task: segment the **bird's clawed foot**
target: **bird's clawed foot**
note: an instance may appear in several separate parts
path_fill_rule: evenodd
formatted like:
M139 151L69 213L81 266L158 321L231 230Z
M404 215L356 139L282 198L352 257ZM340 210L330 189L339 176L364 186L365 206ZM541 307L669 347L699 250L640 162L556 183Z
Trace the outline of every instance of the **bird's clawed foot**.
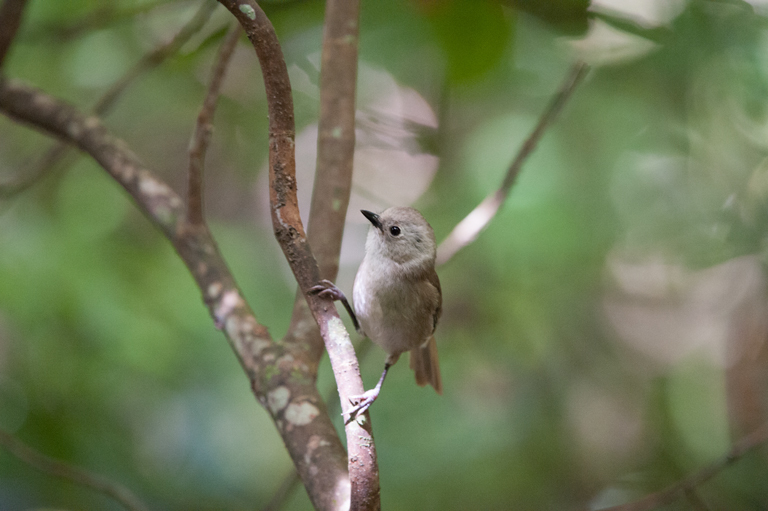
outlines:
M380 388L377 387L367 391L360 395L350 397L350 403L354 405L347 413L349 417L345 422L346 425L358 416L364 414L377 398L378 397Z
M323 279L316 285L309 289L309 292L324 298L329 298L335 301L346 299L344 294L334 283L327 279Z
M356 331L362 335L363 333L355 313L344 294L334 283L327 279L323 279L319 283L308 290L309 294L316 294L323 298L329 298L335 301L341 301L343 305L349 314L353 322Z

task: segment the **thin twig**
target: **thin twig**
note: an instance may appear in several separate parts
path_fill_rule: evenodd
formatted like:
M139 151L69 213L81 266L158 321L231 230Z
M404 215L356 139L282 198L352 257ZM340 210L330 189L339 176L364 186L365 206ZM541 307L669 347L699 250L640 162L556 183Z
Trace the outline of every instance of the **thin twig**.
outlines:
M168 58L174 55L188 42L191 37L201 30L210 18L218 4L213 0L204 0L193 16L169 41L162 43L146 54L99 98L93 108L93 113L97 115L102 116L111 110L117 100L133 82L137 78L146 72L157 67Z
M93 115L104 116L110 111L118 99L139 76L158 66L165 60L173 55L195 34L200 31L218 5L214 0L204 0L194 15L169 41L162 43L147 53L130 69L122 76L101 96L97 100L92 109ZM73 149L68 144L60 142L53 145L25 171L21 172L21 176L13 181L0 184L0 198L7 198L24 191L50 172ZM9 3L16 0L5 0Z
M2 69L3 64L14 39L21 25L22 16L27 2L27 0L5 0L0 7L0 69Z
M488 224L498 211L505 201L525 161L534 150L547 129L551 125L589 69L585 63L578 62L572 66L565 81L558 92L553 98L534 129L525 141L512 162L505 176L499 189L489 195L468 215L460 222L456 226L438 248L436 265L443 264L453 257L459 250L475 240L479 234Z
M64 479L106 495L117 501L124 507L132 511L145 511L149 509L136 495L123 485L109 480L102 476L45 455L34 449L7 432L0 430L0 444L11 454L24 463L46 474Z
M768 442L768 422L763 425L750 434L737 441L727 454L708 466L663 490L646 496L640 500L634 502L602 509L601 511L648 511L670 503L686 493L691 493L699 486L718 474L724 469L740 459L746 454Z
M135 5L125 5L120 2L101 2L99 6L72 21L66 21L58 18L54 21L47 22L31 27L26 33L25 41L37 44L44 43L62 44L86 34L112 26L124 20L143 14L147 14L162 6L179 0L148 0Z
M72 152L70 146L64 143L56 142L39 158L32 163L28 164L28 170L22 173L23 177L9 182L0 184L0 199L5 199L10 198L25 191L36 183L55 168L59 163L64 162L63 167L75 160L75 153ZM69 156L72 156L71 160L65 159Z
M206 154L213 127L212 123L222 83L232 55L237 44L241 31L240 25L235 23L230 29L218 53L212 76L203 105L197 119L189 150L188 186L187 207L187 220L193 224L202 224L204 220L203 205L203 174Z
M590 17L605 23L614 29L636 36L641 37L658 44L663 45L671 39L673 35L673 29L668 26L663 25L657 26L645 26L637 20L624 16L620 11L608 8L604 6L594 6L590 8Z

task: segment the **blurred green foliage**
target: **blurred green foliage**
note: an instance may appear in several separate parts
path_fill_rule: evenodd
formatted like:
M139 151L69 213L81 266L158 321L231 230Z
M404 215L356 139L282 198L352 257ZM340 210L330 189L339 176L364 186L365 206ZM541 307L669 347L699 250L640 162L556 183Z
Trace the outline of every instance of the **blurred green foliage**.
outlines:
M445 396L415 386L404 362L395 367L372 413L380 462L383 506L390 509L570 509L614 505L658 490L723 454L741 429L733 413L731 369L740 352L735 326L757 323L764 310L768 133L768 35L763 4L732 0L616 3L577 1L364 0L361 8L361 66L381 71L431 104L440 126L411 125L427 153L439 156L439 171L417 204L441 238L501 182L507 166L577 57L591 62L593 70L527 163L506 204L481 236L440 270L446 308L438 332ZM266 505L292 467L274 427L251 394L248 383L222 335L214 329L191 278L168 244L137 211L125 193L89 159L79 156L55 168L22 194L0 200L0 426L41 451L123 482L156 509L255 509ZM264 171L267 154L266 106L257 60L244 40L235 56L219 105L206 176L207 213L221 249L257 316L278 339L287 328L295 286L270 231ZM34 0L4 71L88 110L99 95L154 46L169 39L200 5L189 1ZM138 78L105 122L144 162L182 192L188 142L217 47L231 16L220 7L202 31L160 67ZM309 0L264 2L284 48L296 95L297 132L315 123L323 2ZM116 504L83 488L42 475L0 450L0 510L36 508L119 509ZM698 495L711 509L762 510L768 503L766 458L752 453L700 488ZM0 117L0 184L22 177L51 141ZM384 355L375 347L361 365L368 387L378 378ZM362 253L361 243L342 255L341 282L350 282ZM304 491L292 493L285 509L309 509ZM332 390L332 376L324 361L318 386ZM767 334L758 328L750 353L760 352ZM360 91L361 110L377 90ZM666 509L690 509L684 498ZM360 201L379 193L357 189Z

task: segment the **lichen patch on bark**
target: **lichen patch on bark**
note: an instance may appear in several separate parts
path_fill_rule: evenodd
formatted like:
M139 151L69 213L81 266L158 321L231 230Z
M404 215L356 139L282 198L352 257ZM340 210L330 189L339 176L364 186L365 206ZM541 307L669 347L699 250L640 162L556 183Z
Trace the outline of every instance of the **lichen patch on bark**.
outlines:
M272 414L275 415L286 407L290 398L290 390L284 386L280 386L267 393L267 400L268 406Z
M347 331L339 317L331 317L328 323L328 331L330 339L333 343L341 347L347 345L351 345L351 340Z
M312 422L320 413L317 407L311 403L306 401L301 403L291 403L286 409L284 416L288 422L296 426L304 426Z

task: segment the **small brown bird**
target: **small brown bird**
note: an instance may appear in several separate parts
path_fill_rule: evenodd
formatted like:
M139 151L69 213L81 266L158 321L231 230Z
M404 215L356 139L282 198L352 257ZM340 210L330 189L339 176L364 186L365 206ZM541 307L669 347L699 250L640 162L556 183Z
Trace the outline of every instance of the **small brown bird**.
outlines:
M432 228L418 211L409 207L392 207L379 214L364 210L360 211L372 224L366 240L365 255L356 275L353 287L354 313L342 292L327 280L311 289L321 295L341 301L350 314L357 329L388 353L383 374L375 387L361 395L352 398L353 408L347 412L351 419L367 410L377 397L389 369L404 351L410 351L410 367L414 370L418 386L430 384L442 395L442 386L436 343L433 334L442 311L442 297L440 283L435 269L436 243Z

